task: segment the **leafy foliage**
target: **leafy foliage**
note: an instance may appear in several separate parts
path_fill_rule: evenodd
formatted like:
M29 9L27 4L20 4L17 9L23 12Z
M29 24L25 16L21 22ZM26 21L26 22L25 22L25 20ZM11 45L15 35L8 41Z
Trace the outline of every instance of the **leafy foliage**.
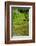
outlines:
M27 12L29 12L29 10L28 10L29 8L26 8L26 9L25 8L13 8L13 17L12 18L13 18L13 35L15 35L16 36L17 35L17 36L25 36L25 35L29 35L29 16L28 13L25 12L26 10L28 10ZM22 10L22 12L19 11ZM23 12L24 11L24 12Z

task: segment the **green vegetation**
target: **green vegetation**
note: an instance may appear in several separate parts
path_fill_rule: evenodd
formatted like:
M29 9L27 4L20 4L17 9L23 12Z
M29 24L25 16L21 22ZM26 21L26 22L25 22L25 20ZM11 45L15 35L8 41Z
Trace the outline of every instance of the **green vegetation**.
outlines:
M29 17L28 13L29 11L29 7L28 9L26 8L21 8L23 9L19 8L15 7L17 8L13 8L13 14L12 18L13 22L13 35L16 36L28 36L29 34ZM26 11L27 11L27 12L26 13Z

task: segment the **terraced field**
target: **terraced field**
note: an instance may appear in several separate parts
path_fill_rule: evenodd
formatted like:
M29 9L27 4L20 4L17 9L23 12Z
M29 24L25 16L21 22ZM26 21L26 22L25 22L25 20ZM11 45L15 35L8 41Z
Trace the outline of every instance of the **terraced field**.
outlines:
M18 9L20 8L13 8L13 14L12 18L13 22L13 36L28 36L29 34L29 17L28 13L24 12L20 12Z

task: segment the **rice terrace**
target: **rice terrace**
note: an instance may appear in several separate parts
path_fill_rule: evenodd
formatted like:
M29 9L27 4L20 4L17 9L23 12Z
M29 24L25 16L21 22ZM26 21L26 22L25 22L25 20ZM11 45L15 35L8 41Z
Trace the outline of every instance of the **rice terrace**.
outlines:
M29 34L29 13L28 15L29 11L29 7L13 7L13 10L12 14L13 12L12 16L13 26L13 36L28 36ZM11 31L11 33L12 33L12 32Z

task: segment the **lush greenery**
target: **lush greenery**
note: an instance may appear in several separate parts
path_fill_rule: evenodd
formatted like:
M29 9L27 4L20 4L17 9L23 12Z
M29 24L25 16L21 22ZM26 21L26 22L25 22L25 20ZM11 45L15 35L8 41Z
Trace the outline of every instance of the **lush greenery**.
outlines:
M29 7L28 9L26 8L21 8L23 9L19 8L13 8L13 18L12 16L13 22L13 35L16 36L24 36L29 35L29 14L28 16L29 9L28 11ZM27 11L27 12L26 13L26 11Z

